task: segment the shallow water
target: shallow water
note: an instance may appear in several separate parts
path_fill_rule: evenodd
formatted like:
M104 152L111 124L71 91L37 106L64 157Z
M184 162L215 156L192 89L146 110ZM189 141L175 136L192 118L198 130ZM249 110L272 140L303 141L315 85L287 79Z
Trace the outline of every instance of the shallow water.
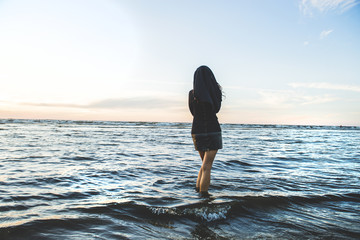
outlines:
M0 120L0 239L139 239L152 238L175 239L360 239L360 127L289 126L273 125L222 125L224 149L220 150L213 165L210 197L201 196L194 190L197 173L201 163L199 156L194 150L190 134L191 124L178 123L102 122L37 120Z

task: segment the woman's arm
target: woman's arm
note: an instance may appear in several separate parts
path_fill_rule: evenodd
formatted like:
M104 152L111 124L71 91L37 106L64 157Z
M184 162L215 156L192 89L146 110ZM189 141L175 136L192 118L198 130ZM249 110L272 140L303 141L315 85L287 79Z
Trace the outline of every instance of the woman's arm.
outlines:
M192 115L194 116L194 106L193 108L194 102L194 97L193 90L190 90L189 94L188 103L189 109Z

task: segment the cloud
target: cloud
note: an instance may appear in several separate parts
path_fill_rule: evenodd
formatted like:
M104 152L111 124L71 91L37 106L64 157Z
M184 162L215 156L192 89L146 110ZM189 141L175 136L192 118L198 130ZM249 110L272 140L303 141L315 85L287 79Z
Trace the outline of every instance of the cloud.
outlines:
M331 29L327 30L325 30L320 33L320 39L324 39L325 38L334 31Z
M294 82L296 83L290 83L289 85L294 88L306 88L323 89L338 90L347 91L351 91L360 92L360 86L353 85L339 84L335 84L323 82L321 82L315 83L317 82L309 83L298 83Z
M81 108L85 107L85 105L75 104L57 103L47 103L41 102L43 103L29 102L16 102L16 104L23 105L33 106L44 107L50 107L67 108ZM5 101L8 103L12 103L13 102Z
M90 108L128 108L145 109L164 108L168 108L175 107L179 106L179 102L175 100L159 98L149 97L136 97L132 98L112 99L106 99L91 103L85 107Z
M153 97L131 97L133 98L105 99L82 105L80 104L74 104L52 103L20 103L23 105L27 105L45 107L73 108L94 109L165 109L181 107L183 104L182 102L174 99L169 99Z
M262 102L265 104L274 106L278 108L287 108L291 107L295 105L302 105L319 104L331 102L335 101L338 99L328 95L314 96L306 95L297 91L287 90L259 90L258 93L262 98Z
M312 15L314 10L316 10L322 13L325 13L331 11L336 11L342 13L346 11L360 3L360 1L358 0L301 0L299 6L300 10L306 15Z

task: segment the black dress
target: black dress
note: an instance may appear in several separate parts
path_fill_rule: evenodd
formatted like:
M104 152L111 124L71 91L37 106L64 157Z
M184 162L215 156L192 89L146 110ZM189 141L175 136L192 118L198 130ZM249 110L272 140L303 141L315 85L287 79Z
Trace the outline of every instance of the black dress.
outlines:
M192 128L191 132L194 144L196 150L200 151L204 151L222 149L222 138L220 125L217 118L216 113L213 109L212 105L209 103L196 100L193 93L193 89L189 93L189 108L194 118L193 119Z

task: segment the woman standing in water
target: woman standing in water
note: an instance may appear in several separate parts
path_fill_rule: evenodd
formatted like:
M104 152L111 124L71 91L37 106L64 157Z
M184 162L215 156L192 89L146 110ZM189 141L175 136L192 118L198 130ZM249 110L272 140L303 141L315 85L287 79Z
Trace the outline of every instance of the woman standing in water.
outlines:
M202 161L202 165L199 172L196 184L196 190L206 194L210 184L210 177L212 165L218 150L222 148L222 140L221 129L216 115L219 111L221 107L222 95L221 87L217 82L214 75L209 67L205 66L200 66L195 72L194 76L193 89L189 93L189 109L194 118L193 119L192 128L191 132L195 148L198 151Z

